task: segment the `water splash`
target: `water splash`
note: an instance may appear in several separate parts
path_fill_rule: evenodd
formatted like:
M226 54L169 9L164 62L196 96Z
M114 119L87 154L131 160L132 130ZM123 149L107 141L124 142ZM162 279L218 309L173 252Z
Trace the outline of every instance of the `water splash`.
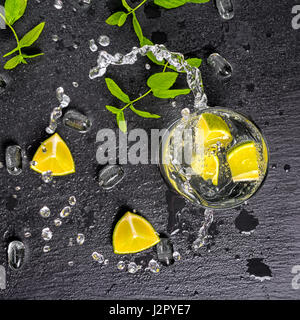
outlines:
M108 67L111 65L133 65L137 60L138 55L144 56L148 53L152 53L158 61L162 63L166 61L175 68L179 72L185 72L187 75L187 82L195 97L194 107L197 109L202 109L207 108L207 98L205 92L204 94L202 79L200 70L198 68L190 66L188 62L185 61L184 56L180 53L172 52L162 45L146 45L140 48L134 47L130 53L124 55L119 53L112 55L104 51L100 51L97 61L97 66L90 70L90 79L94 79L98 77L102 77L106 72Z
M193 248L196 250L202 247L208 243L209 237L210 237L208 232L209 228L213 222L213 210L209 209L206 209L204 213L204 222L199 231L197 239L193 242Z

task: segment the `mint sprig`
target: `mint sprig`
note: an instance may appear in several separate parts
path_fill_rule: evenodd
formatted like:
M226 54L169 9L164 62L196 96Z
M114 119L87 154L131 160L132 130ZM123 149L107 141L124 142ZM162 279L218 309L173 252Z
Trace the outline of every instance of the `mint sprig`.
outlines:
M6 0L5 5L5 18L0 12L0 17L5 21L6 25L10 28L14 35L17 43L17 47L6 54L2 57L6 57L18 51L18 55L8 60L4 66L4 69L13 69L18 65L22 63L27 64L26 58L34 58L43 55L43 53L32 55L27 55L22 52L22 48L30 47L34 42L36 42L44 28L45 22L40 23L40 24L24 35L20 41L17 34L12 25L24 15L27 5L27 0Z

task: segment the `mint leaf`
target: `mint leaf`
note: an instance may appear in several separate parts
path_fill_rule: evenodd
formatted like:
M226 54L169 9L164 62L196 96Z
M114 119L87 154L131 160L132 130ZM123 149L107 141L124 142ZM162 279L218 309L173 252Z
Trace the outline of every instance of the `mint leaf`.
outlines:
M5 69L9 70L14 68L22 62L22 57L18 55L18 56L13 57L13 58L6 62L5 66L4 64L4 69Z
M5 5L5 18L8 24L13 25L14 23L15 22L22 17L24 13L27 6L27 0L6 0Z
M211 0L188 0L185 2L192 3L206 3L210 1Z
M153 91L153 95L158 98L166 99L167 98L174 98L179 95L185 95L190 93L190 89L180 89L172 90L156 89L154 90Z
M116 117L118 126L121 131L125 133L127 132L127 125L125 119L124 112L122 111L118 113Z
M178 73L172 72L160 72L162 73L157 73L149 77L147 81L147 85L153 90L166 90L170 88L175 82L178 76Z
M106 105L106 109L113 113L114 114L119 114L117 113L122 112L122 110L112 106Z
M199 68L202 62L202 59L194 58L189 58L191 59L187 59L186 62L188 62L190 66L194 67Z
M31 46L39 37L44 28L45 24L45 22L42 22L30 31L27 33L25 35L20 41L20 47L22 48Z
M126 1L127 0L122 0L122 4L124 8L128 10L128 12L131 11L132 8L130 7Z
M118 11L120 12L117 12L111 15L105 22L110 25L118 25L120 19L123 14L124 14L126 13L122 11Z
M130 109L135 113L141 117L146 118L160 118L160 116L156 114L152 114L148 112L135 109L132 104L131 106L130 104Z
M123 26L126 21L127 17L127 15L128 14L124 13L120 16L118 23L119 28L120 27Z
M144 37L143 38L143 33L140 25L134 12L131 14L133 15L132 19L134 30L140 42L140 45L143 41Z
M114 81L115 80L109 79L111 78L106 78L105 80L108 88L112 95L113 95L120 100L126 103L129 103L130 101L129 96L124 93L121 89Z
M179 7L183 5L188 1L185 0L154 0L154 3L157 5L167 9L170 9Z

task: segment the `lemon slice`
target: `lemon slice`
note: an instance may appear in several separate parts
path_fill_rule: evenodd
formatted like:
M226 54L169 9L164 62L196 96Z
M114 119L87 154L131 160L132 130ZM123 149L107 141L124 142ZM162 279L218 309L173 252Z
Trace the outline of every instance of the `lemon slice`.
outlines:
M114 253L119 254L126 254L139 252L147 249L153 246L158 243L160 239L151 224L147 220L140 216L131 212L127 212L118 222L115 227L113 234L113 245Z
M56 133L48 139L44 141L38 149L32 160L31 169L39 173L43 173L51 170L53 176L61 176L70 174L75 172L75 167L73 158L71 153L67 145L57 133Z
M211 155L197 155L192 159L191 166L194 172L201 176L204 180L212 180L213 185L218 185L219 167L219 160L217 156L213 154L209 154Z
M197 126L197 130L196 139L204 144L204 148L208 148L212 145L217 143L218 141L222 146L226 147L232 140L232 136L229 128L225 121L221 117L214 114L208 113L203 113L201 116Z
M259 179L259 167L258 162L257 151L255 145L253 141L249 141L234 147L229 151L227 155L227 160L231 171L233 182L243 181L251 181Z

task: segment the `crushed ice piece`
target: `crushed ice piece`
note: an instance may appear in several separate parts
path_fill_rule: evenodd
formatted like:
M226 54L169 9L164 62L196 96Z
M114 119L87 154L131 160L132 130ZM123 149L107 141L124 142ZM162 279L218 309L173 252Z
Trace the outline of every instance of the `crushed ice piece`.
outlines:
M217 53L213 53L208 57L207 62L214 70L214 71L218 78L222 79L226 79L231 77L233 71L232 67L228 61L220 55Z
M99 173L98 177L99 187L100 185L103 189L108 190L112 188L118 184L124 177L124 169L119 165L106 165Z
M98 262L98 263L102 264L104 261L105 260L103 255L97 252L93 252L92 255L93 260Z
M85 133L90 130L91 126L91 121L86 116L79 112L74 110L70 110L64 115L63 120L64 125L77 131L81 133Z
M53 234L51 230L49 229L51 228L46 227L48 228L44 228L42 231L42 238L46 241L50 241L52 238Z
M124 270L126 267L126 263L123 261L119 261L117 264L117 269L120 270Z
M77 235L76 242L77 240L77 244L82 245L83 245L84 241L85 243L85 238L84 234L80 233Z
M9 265L12 270L16 270L20 269L23 265L25 260L25 245L20 241L13 241L9 243L8 248L8 263Z
M108 46L110 43L110 39L109 37L105 35L101 35L98 40L99 44L104 47Z
M70 206L65 206L67 207L64 207L60 213L60 217L63 218L65 218L70 215L70 214L72 210Z
M47 171L42 173L42 179L45 183L49 183L52 182L53 178L53 174L51 170L49 170Z
M228 20L233 18L234 16L234 9L233 5L232 0L216 0L216 5L220 15L223 19Z
M155 273L159 273L160 269L160 267L157 261L153 259L151 259L148 264L148 266L151 272Z
M75 206L77 201L75 196L70 196L69 199L69 203L71 206Z
M44 206L40 209L39 214L44 218L48 218L50 216L51 212L49 208L46 206Z
M5 155L6 165L7 171L12 175L17 175L21 174L22 170L22 151L20 146L16 145L11 145L13 146L8 146L6 149Z
M129 273L133 273L132 274L136 273L139 269L136 263L134 262L130 262L128 265L128 269L127 269Z
M96 44L94 39L90 39L92 40L89 40L89 47L92 52L96 52L98 50L98 46Z
M173 260L173 248L172 244L170 240L166 238L161 238L161 241L156 245L157 257L159 261L163 264L167 266L171 265L174 261Z

